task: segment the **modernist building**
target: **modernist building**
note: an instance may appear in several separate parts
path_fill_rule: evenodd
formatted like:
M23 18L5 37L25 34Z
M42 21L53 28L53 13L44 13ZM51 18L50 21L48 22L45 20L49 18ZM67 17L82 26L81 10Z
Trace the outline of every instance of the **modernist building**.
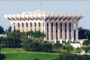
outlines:
M11 31L13 32L15 30L20 30L20 32L27 32L32 30L35 31L39 30L40 31L45 33L46 35L45 39L43 40L54 41L68 41L66 42L71 41L78 40L78 23L81 18L83 18L83 15L79 14L58 14L50 12L47 12L38 10L34 12L25 12L21 14L16 14L18 15L14 14L16 15L5 15L5 19L6 18L10 21L11 25Z

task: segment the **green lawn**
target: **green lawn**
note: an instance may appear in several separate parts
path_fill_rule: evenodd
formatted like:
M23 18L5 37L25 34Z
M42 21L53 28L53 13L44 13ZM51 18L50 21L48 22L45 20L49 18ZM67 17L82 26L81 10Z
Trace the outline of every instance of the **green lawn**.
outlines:
M16 48L12 49L8 48L4 48L1 50L1 54L2 53L6 55L6 59L4 60L35 60L35 58L38 58L40 60L52 60L58 57L60 55L57 53L52 53L38 52L29 52L25 51L21 48L14 49ZM20 52L16 52L16 50L20 50Z
M90 50L87 52L90 53Z

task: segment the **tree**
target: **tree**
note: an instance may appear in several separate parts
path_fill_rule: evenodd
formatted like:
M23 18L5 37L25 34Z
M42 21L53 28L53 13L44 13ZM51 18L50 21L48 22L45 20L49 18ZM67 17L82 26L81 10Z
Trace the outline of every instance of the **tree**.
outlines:
M8 29L8 32L11 32L11 25Z
M53 46L55 49L60 49L58 48L63 47L63 45L59 44L61 43L57 41Z
M84 35L85 33L87 40L90 33L89 30L85 29L87 30L84 32Z
M0 34L4 33L4 28L3 30L2 26L0 26Z
M62 48L68 51L69 52L73 50L73 47L69 44L67 44Z
M18 31L13 31L15 32L10 32L8 33L6 38L5 39L4 37L0 38L1 45L0 43L1 47L13 48L16 47L21 47L20 32Z
M90 40L85 40L83 43L83 45L87 46L90 45Z
M38 31L33 32L35 31L29 31L28 34L29 35L33 38L31 39L38 38L38 41L41 37L42 40L45 36L46 35L42 32Z
M81 26L79 29L79 39L90 39L90 30L88 29L83 29Z

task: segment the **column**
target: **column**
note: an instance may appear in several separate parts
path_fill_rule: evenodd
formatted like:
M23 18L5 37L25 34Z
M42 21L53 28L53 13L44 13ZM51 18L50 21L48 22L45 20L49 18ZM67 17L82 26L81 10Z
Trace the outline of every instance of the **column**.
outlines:
M74 25L73 21L71 21L71 40L73 43L74 39L74 27L73 29Z
M22 23L20 23L20 32L22 32Z
M58 41L60 41L60 22L58 22Z
M11 30L13 33L14 29L14 23L11 23Z
M53 39L56 44L56 24L57 23L53 22Z
M70 41L69 40L69 22L67 20L67 37L66 42Z
M30 31L30 23L28 21L28 31Z
M65 40L65 23L66 22L62 21L62 40Z
M51 22L49 22L49 42L51 39Z
M18 30L18 23L16 23L16 30Z
M44 20L44 31L45 37L46 35L46 22ZM44 40L46 40L46 37L45 38L44 36Z
M24 32L26 32L26 21L24 24Z
M35 31L34 21L33 23L32 21L32 31Z
M47 33L48 35L47 30L47 22L45 22L45 30L46 38L45 38L47 41Z
M76 40L78 40L78 21L76 21Z
M43 23L41 21L40 26L41 24L40 28L40 31L43 32Z

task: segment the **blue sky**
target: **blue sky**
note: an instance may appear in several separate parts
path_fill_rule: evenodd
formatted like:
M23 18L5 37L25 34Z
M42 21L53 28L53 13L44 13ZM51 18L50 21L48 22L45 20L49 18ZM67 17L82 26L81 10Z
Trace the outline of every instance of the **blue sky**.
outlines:
M58 13L65 13L67 14L72 13L76 13L74 14L78 13L83 14L86 16L84 18L79 21L79 27L82 27L86 29L90 29L90 1L69 1L71 0L67 1L42 1L44 2L44 6L42 7L40 3L42 2L40 0L38 1L0 1L0 27L1 25L4 29L8 29L9 25L10 27L10 22L6 19L4 17L5 14L20 14L24 12L29 12L34 11L38 9L45 11L48 11Z

